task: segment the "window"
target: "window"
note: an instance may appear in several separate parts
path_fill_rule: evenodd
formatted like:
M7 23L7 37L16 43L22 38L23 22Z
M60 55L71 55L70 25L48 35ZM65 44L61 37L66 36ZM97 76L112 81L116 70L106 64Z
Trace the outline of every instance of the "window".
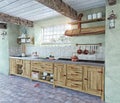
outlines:
M54 26L44 27L43 30L42 35L43 33L43 38L42 43L69 43L69 38L68 37L64 35L65 31L69 28L68 27L67 25L56 25L58 26Z

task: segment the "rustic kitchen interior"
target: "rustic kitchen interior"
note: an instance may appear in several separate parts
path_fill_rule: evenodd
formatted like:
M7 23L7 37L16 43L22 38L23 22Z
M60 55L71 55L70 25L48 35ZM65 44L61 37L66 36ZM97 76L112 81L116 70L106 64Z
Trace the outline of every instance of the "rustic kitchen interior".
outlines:
M119 27L120 23L120 15L119 11L120 7L120 0L0 0L0 59L1 63L0 68L0 103L104 103L120 103L120 97L119 99L120 90L119 71L120 51L119 47L120 39L119 35L120 31Z

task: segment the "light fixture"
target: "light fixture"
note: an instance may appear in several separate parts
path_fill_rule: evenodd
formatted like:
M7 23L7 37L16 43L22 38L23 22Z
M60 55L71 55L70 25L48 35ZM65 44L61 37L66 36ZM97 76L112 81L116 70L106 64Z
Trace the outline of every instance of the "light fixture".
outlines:
M1 22L0 20L0 34L2 37L3 40L7 34L6 30L4 29L7 29L7 23Z
M115 16L113 9L112 12L109 16L108 18L109 22L109 29L115 28L115 19L117 18L116 15Z
M8 32L4 31L0 34L2 35L2 39L4 39L7 34L7 33Z

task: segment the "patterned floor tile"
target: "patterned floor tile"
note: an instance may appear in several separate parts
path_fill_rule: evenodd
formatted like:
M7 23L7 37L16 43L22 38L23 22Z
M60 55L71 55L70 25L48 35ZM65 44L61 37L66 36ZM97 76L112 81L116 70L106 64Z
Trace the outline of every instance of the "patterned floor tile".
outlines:
M20 77L14 76L6 76L2 74L0 74L0 103L102 103L102 102L99 97L91 95L76 91L64 88L59 87L53 88L53 86L52 85L40 82L32 81L28 79ZM37 87L35 87L35 84L39 84L39 86Z

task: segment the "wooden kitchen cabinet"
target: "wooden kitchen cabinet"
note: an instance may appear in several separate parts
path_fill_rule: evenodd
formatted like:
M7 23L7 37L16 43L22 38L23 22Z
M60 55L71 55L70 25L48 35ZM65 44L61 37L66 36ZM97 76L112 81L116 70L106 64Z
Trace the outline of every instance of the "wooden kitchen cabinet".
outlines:
M31 77L31 61L29 60L23 60L23 76L29 78Z
M21 59L16 59L16 71L17 71L15 75L22 76L23 76L24 72L23 74L23 66L24 68L23 64L23 60Z
M55 63L54 66L54 85L63 86L63 87L66 86L66 64L59 63Z
M30 69L31 63L30 65L30 60L28 60L16 59L10 58L10 74L13 74L19 76L30 78L30 71L31 73Z
M28 60L16 59L11 58L10 61L10 74L12 74L24 77L30 78L33 80L35 80L52 84L55 86L59 86L64 87L75 90L91 94L101 97L102 100L104 100L104 67L98 66L93 66L77 64L69 64L59 63L47 62L32 60L33 61Z
M53 84L53 63L49 62L34 61L31 61L31 79L40 81L48 83Z
M9 73L12 74L16 74L17 73L16 68L16 59L12 59L14 58L10 59L10 69Z
M85 92L99 96L103 99L104 99L104 68L103 67L89 66L84 66L83 81L83 89Z
M83 67L81 65L69 64L67 66L67 87L68 87L75 90L82 90L83 84Z

